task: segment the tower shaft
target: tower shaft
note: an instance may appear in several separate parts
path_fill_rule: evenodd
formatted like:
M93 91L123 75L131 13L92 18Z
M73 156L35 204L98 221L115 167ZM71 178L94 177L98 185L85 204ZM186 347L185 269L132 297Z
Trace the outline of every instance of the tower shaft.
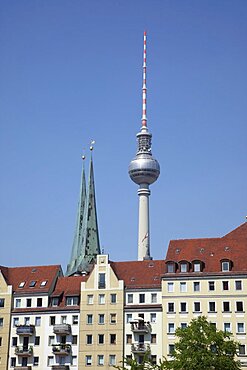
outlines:
M150 259L150 242L149 219L149 197L150 193L149 186L144 184L139 186L140 187L138 191L139 201L139 214L138 237L138 260Z

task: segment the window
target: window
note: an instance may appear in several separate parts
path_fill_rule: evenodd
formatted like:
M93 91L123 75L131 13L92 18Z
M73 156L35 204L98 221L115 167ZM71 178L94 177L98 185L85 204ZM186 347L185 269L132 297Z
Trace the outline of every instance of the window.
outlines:
M173 263L168 263L167 266L167 272L170 273L174 273L175 271L175 264Z
M151 342L152 344L156 344L157 343L157 339L156 334L151 334Z
M73 297L67 297L66 300L66 305L69 306L74 306L79 304L79 297L75 296Z
M41 317L35 317L35 326L41 326Z
M155 355L151 355L151 363L154 365L158 364L157 363L157 356Z
M21 306L21 299L16 299L15 302L15 306L16 308L20 308Z
M55 317L55 316L50 316L50 325L55 325L55 320L56 322Z
M22 282L19 284L19 288L23 288L25 286L25 282L26 281Z
M224 331L227 332L231 332L231 324L229 323L224 323Z
M116 324L117 318L117 314L115 313L111 313L110 316L110 323L112 324Z
M173 344L169 344L168 349L168 353L171 357L173 354L175 349L175 345Z
M139 294L139 303L145 303L145 294Z
M67 316L61 316L61 324L66 324L67 322Z
M126 322L129 323L132 321L132 314L127 314L126 317Z
M110 344L116 344L116 334L110 334Z
M104 334L98 334L98 344L104 344Z
M127 297L127 303L133 303L133 294L128 294Z
M167 285L167 289L169 293L174 292L174 283L172 282L168 282Z
M86 355L85 360L86 367L87 366L92 366L92 355Z
M156 313L150 313L150 322L152 323L156 323Z
M245 333L244 323L237 323L237 333Z
M42 307L42 298L37 298L37 307Z
M98 355L98 364L99 366L103 366L104 364L104 355Z
M93 295L91 294L89 295L87 295L87 304L93 304Z
M235 280L235 289L238 290L242 290L242 281L241 280L237 280L236 282Z
M209 291L214 291L215 289L215 282L214 281L210 281L208 282L209 286Z
M4 298L0 298L0 308L3 308L4 306L5 301Z
M186 282L180 282L180 292L186 292L187 290L187 286Z
M223 302L223 312L230 312L230 302Z
M236 304L236 312L243 312L244 311L243 308L243 302L241 301L237 301Z
M42 287L46 286L47 282L47 280L45 280L41 282L40 287Z
M101 325L105 323L105 315L103 314L99 314L98 317L98 324L102 324Z
M10 361L10 365L11 367L15 367L16 365L16 357L11 357Z
M151 303L157 303L157 293L151 293Z
M216 306L215 302L209 302L209 312L216 312Z
M40 345L40 337L39 336L35 336L34 343L34 345L38 345L36 346Z
M29 283L29 287L35 287L36 283L36 281L32 281Z
M17 337L12 337L12 346L17 346Z
M93 315L91 314L87 314L87 324L92 325L93 323Z
M105 295L103 294L99 294L99 304L105 304Z
M187 303L185 302L181 302L180 305L180 311L181 313L184 312L182 313L187 312Z
M72 358L71 364L72 366L76 366L77 364L77 356L72 356L71 360Z
M59 305L59 298L57 297L53 297L52 300L52 306L55 307Z
M200 302L194 302L194 312L200 312L201 311L201 307Z
M49 346L52 346L55 342L55 336L49 336L48 343Z
M200 290L200 282L195 282L193 283L194 291L195 292L201 291Z
M117 295L116 294L112 294L110 295L111 299L111 304L116 304L117 300Z
M28 325L26 326L30 325L30 317L25 317L24 320L24 325Z
M27 300L26 298L26 307L31 307L32 299L28 298Z
M116 355L109 355L109 365L111 366L115 366L116 364Z
M241 345L243 344L239 345L239 351L238 351L240 356L243 355L245 355L245 351L246 353L245 349L245 345Z
M229 290L229 282L228 281L224 281L222 282L223 290Z
M168 323L168 333L173 333L171 334L175 333L175 324L173 323Z
M15 327L19 325L19 318L13 318L13 327Z
M183 329L187 328L187 323L181 323L181 329Z
M72 318L72 323L73 325L77 325L79 321L78 319L78 315L73 315Z
M230 262L228 261L223 261L221 264L222 271L225 272L230 271Z
M193 267L194 272L200 272L201 270L201 263L199 262L194 262Z
M188 264L186 263L181 263L180 266L180 272L183 273L187 272L188 270Z
M54 363L54 357L52 356L48 356L48 363L47 361L48 366L52 366Z
M132 334L127 334L126 337L126 343L128 344L132 344Z
M175 311L174 306L174 302L168 302L168 313L174 313Z
M77 345L77 335L72 335L72 345Z
M106 286L105 277L105 273L99 273L98 280L98 288L100 289L104 289Z
M86 344L88 345L92 345L93 341L93 337L90 333L89 335L86 335Z

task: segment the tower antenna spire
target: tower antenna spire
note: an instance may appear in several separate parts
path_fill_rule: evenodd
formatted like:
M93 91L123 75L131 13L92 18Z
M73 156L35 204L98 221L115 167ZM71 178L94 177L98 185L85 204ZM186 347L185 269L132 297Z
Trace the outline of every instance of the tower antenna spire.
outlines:
M144 31L143 50L143 75L142 94L142 127L146 127L147 125L147 95L146 76L146 70L147 66L146 62L147 62L146 43L147 35L146 31Z

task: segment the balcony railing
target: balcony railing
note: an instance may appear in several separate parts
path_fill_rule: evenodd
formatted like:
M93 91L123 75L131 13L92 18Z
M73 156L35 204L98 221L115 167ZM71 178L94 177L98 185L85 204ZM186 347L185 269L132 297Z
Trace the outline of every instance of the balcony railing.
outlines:
M148 324L141 322L134 322L132 323L131 324L131 329L133 333L144 333L146 334L151 332L151 328L150 324Z
M19 356L32 356L33 352L33 346L16 346L15 349L15 354Z
M53 332L56 334L67 335L71 334L71 325L67 324L55 324L53 328Z
M133 344L131 345L131 349L132 353L143 353L143 354L147 352L150 352L150 345L148 344L140 343L136 343L138 344Z
M14 370L32 370L32 366L26 366L18 365L20 366L16 366L15 365Z
M52 350L53 354L58 355L65 356L70 354L71 352L71 345L69 344L53 344L52 346Z
M16 331L17 335L33 336L32 335L34 334L35 330L35 326L33 325L20 325L16 327Z
M52 365L52 370L69 370L70 369L69 365Z

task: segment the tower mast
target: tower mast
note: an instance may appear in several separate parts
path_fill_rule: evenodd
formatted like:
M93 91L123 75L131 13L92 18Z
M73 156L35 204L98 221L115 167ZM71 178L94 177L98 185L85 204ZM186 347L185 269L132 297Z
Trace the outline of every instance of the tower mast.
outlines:
M150 239L149 216L149 201L150 191L149 186L158 179L160 172L160 167L158 161L153 158L151 151L151 142L152 134L148 132L147 123L147 97L146 76L147 60L146 55L146 46L147 36L145 31L144 33L143 63L142 103L142 124L140 132L136 134L137 138L138 146L136 155L129 165L129 175L132 181L139 185L138 193L139 199L139 214L138 237L138 260L151 259L150 248Z

